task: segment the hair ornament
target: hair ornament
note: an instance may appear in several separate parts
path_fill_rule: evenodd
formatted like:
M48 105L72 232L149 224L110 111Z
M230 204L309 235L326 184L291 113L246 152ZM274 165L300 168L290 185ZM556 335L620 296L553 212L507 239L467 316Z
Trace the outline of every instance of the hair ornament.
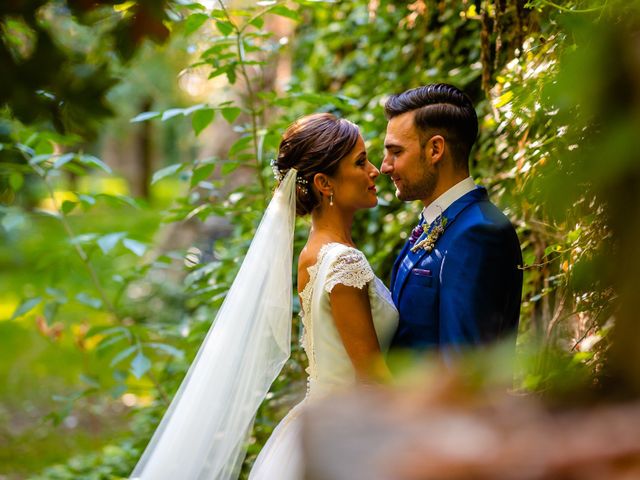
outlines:
M278 167L275 159L272 159L270 163L274 176L275 180L279 183L283 180L288 170L286 171L281 171ZM304 194L308 194L308 181L300 176L296 177L297 188Z

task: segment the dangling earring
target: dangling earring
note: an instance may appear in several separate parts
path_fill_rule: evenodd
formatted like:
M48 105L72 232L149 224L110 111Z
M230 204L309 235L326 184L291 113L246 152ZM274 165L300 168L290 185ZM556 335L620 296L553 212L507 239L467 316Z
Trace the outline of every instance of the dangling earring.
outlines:
M330 201L329 205L332 206L333 206L333 193L331 193L330 196L329 201L330 199Z

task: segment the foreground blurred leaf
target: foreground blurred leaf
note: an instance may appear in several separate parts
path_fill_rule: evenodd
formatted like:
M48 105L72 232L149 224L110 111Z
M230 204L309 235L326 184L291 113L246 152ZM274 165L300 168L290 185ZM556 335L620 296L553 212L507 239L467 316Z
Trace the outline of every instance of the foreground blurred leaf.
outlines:
M271 13L291 19L296 21L300 20L300 15L295 11L285 6L280 4L273 7L269 9L269 13Z
M204 108L196 111L192 118L192 126L194 131L197 137L214 119L215 110L210 108Z
M211 163L197 167L193 172L191 180L191 187L193 187L203 180L209 177L215 168L215 164Z
M200 13L196 13L189 16L185 21L185 35L189 35L193 33L199 29L209 18L208 14Z
M27 313L31 310L41 302L41 297L35 297L30 299L23 301L14 312L11 318L13 320Z
M173 174L176 173L184 168L184 164L173 164L155 172L152 177L151 184L154 184L160 180Z
M150 111L148 112L144 112L139 114L131 119L130 122L133 123L145 121L150 119L159 117L162 113L155 111Z
M134 376L139 379L143 376L150 370L151 366L151 361L144 355L142 351L139 351L138 353L131 363L131 371Z
M91 296L83 292L76 295L76 300L83 304L91 307L95 309L100 309L102 306L102 301L99 299Z
M78 156L79 161L84 164L89 166L93 166L97 167L107 173L111 174L112 172L111 168L107 165L101 160L96 157L91 155L82 154Z
M225 108L221 108L221 112L226 121L231 124L235 121L242 111L240 108L236 107L223 107Z
M138 345L133 345L115 355L113 359L112 359L110 363L110 367L113 367L125 359L138 349Z
M101 237L97 240L98 246L100 247L104 254L108 254L117 244L121 239L125 237L126 233L122 232L117 232L115 233L108 234Z
M129 250L136 255L140 257L146 252L147 248L145 244L129 238L127 238L122 241L123 246L124 246Z

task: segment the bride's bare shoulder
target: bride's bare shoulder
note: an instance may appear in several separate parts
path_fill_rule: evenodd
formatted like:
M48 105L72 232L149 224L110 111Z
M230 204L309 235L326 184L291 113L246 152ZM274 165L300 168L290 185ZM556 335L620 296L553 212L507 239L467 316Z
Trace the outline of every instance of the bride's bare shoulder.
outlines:
M300 253L298 261L298 271L306 271L306 269L316 263L317 257L320 250L323 245L318 242L313 242L309 241L305 246Z

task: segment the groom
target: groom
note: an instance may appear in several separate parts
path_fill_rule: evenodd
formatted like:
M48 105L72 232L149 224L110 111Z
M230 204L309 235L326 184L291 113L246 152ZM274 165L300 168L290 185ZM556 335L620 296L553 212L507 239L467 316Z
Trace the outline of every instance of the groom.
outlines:
M507 217L489 200L485 189L475 184L469 173L468 158L478 132L478 119L471 100L456 87L444 84L431 84L391 96L384 105L388 123L385 142L385 155L380 171L391 177L396 189L396 196L403 201L421 201L424 207L419 222L397 258L392 271L391 291L400 315L399 325L392 347L418 350L438 349L459 351L464 347L481 345L517 331L522 285L521 252L517 235Z

